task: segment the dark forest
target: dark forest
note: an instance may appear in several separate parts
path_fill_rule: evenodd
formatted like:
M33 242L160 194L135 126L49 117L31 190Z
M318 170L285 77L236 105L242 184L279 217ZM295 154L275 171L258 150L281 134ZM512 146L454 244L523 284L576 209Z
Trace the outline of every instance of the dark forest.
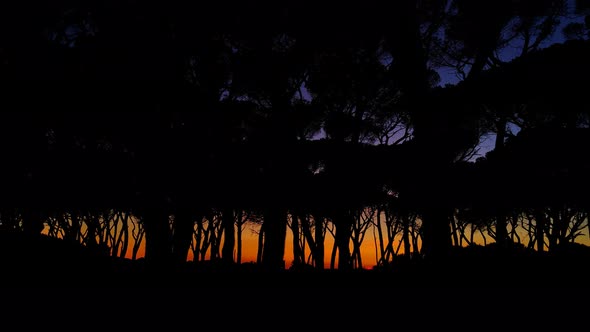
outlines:
M323 2L302 0L266 3L257 1L13 0L0 2L0 258L3 285L34 283L33 277L53 281L202 285L231 285L234 276L258 286L279 282L306 287L366 281L374 285L417 283L508 285L536 282L556 287L568 285L574 277L587 280L590 257L590 98L590 1L555 0L424 0ZM241 259L245 224L257 224L257 258L252 262ZM364 265L361 244L370 227L374 235L376 266Z

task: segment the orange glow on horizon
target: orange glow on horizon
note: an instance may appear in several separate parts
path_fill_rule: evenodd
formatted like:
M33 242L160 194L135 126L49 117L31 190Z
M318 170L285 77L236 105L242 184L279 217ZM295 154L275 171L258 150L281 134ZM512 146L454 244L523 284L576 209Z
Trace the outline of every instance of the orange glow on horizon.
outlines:
M241 263L255 263L257 259L258 247L258 231L261 225L257 223L247 223L242 232L242 252ZM367 232L364 240L361 245L361 252L362 264L364 269L370 269L377 265L379 246L377 242L377 231L375 227L371 227ZM285 268L289 268L292 265L294 257L293 252L293 233L288 226L285 239L284 258ZM334 243L334 239L330 232L326 232L324 243L324 267L329 268L331 264L331 259ZM474 243L481 245L493 243L493 239L486 233L486 240L479 231L474 233L473 237ZM137 251L136 259L145 258L146 240L144 237ZM129 233L129 241L127 250L124 257L128 259L132 259L132 252L135 241ZM394 250L398 250L398 254L404 254L404 246L400 245L401 237L398 233L394 245ZM585 245L590 246L590 238L587 234L576 238L576 242ZM528 236L524 230L516 230L525 245L529 241ZM192 250L189 248L187 261L193 261L194 259ZM48 235L49 229L47 223L41 234ZM310 251L309 247L304 248L305 258L309 257ZM211 256L210 249L205 256L204 260L209 260ZM237 261L237 246L234 250L234 261ZM338 268L337 254L336 256L335 267ZM223 245L223 239L221 239L219 250ZM61 238L61 233L58 232L56 237ZM350 248L352 254L353 249L351 241ZM470 233L465 235L470 238ZM463 246L468 245L464 241Z

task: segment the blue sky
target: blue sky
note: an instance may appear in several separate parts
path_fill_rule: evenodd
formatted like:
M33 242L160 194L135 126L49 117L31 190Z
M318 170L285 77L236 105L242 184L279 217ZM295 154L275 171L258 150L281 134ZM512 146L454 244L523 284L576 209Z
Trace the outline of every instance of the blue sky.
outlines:
M563 43L566 39L562 31L566 25L572 22L584 23L584 15L576 12L576 0L567 0L567 7L565 17L560 17L560 24L556 29L552 36L541 44L541 48L547 47L556 43ZM509 61L519 54L522 46L521 40L515 40L499 54L502 61ZM442 68L438 70L441 77L441 87L448 83L453 84L457 83L460 79L455 73L452 68Z
M562 31L565 26L571 22L583 22L585 18L581 15L574 15L574 11L575 1L568 1L568 16L562 19L554 34L546 41L541 44L541 49L557 43L563 43L566 39ZM496 136L493 132L483 135L478 146L480 152L474 156L469 160L474 161L479 157L494 149ZM504 49L500 54L501 61L510 61L520 54L521 46L517 40ZM441 77L441 81L440 85L443 86L446 84L454 84L460 81L460 79L452 68L442 68L438 70ZM520 129L519 127L513 124L508 124L509 129L513 134L517 134Z

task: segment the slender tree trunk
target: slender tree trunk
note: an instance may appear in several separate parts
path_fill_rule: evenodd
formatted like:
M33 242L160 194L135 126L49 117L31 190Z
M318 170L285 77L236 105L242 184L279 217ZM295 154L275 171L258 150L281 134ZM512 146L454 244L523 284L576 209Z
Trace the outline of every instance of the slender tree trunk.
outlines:
M316 243L316 239L315 241L313 237L310 229L309 222L310 222L308 217L304 215L300 215L301 225L301 231L307 242L310 248L314 264L317 267L316 261L318 256L318 249ZM305 256L304 258L304 263L305 261Z
M350 248L350 241L352 233L352 222L353 222L351 213L348 211L346 211L340 215L335 224L336 226L335 243L338 249L338 270L348 271L352 269L352 262Z
M496 230L495 234L496 239L495 240L497 244L500 249L506 249L508 245L508 237L506 217L504 213L499 212L497 216L496 221Z
M244 221L242 220L243 218L243 212L240 208L237 213L237 239L236 237L237 244L236 242L237 249L236 260L237 264L241 264L242 260L242 249L243 245L242 240L242 229Z
M87 214L87 219L86 217L87 223L86 222L87 227L87 231L86 236L84 240L85 245L90 248L96 248L98 244L97 238L98 222L97 218L93 212Z
M324 270L325 243L324 232L324 217L316 215L314 215L315 229L315 247L316 249L314 253L314 257L315 265L316 269L320 270Z
M405 214L401 216L403 225L403 231L402 236L404 247L404 255L405 257L410 258L411 254L411 246L409 232L410 225L409 215Z
M130 237L129 230L129 217L128 213L119 212L118 215L122 225L121 231L119 235L119 239L117 241L121 246L118 257L123 258L125 257L128 249L129 241Z
M455 218L454 214L450 216L450 222L452 234L453 244L455 246L461 246L457 227Z
M266 231L265 221L262 222L258 235L257 259L257 264L260 265L262 264L263 252L264 247L265 243L264 239Z
M194 230L194 251L193 253L195 262L196 261L201 261L203 256L202 255L202 251L203 243L205 242L204 237L207 237L206 233L204 229L204 225L203 218L202 218L196 221L196 230Z
M217 260L220 258L220 254L221 240L223 238L224 234L224 228L222 227L217 227L217 225L211 229L211 235L210 239L211 243L210 248L210 260Z
M422 254L421 253L422 249L423 248L419 247L419 243L418 243L421 236L419 232L413 230L410 234L411 234L412 241L413 245L413 254L416 253Z
M69 234L67 234L68 238L69 238L77 242L81 241L80 240L81 227L80 218L76 213L71 213L70 216L71 226L72 224ZM67 213L63 218L66 219L67 217Z
M136 260L137 259L137 255L145 236L145 229L143 223L142 223L132 220L133 226L134 224L132 231L132 236L134 240L132 250L132 260Z
M519 218L517 213L512 213L511 222L510 240L511 242L521 244L521 239L517 232L518 228L518 218Z
M234 257L233 257L235 245L235 223L234 210L227 208L222 211L222 227L224 235L224 240L221 257L225 263L234 263Z
M479 230L482 237L484 247L485 246L487 246L487 239L485 235L485 234L481 228Z
M334 270L336 267L336 263L338 248L338 246L336 242L333 243L330 259L330 270Z
M302 264L305 260L305 257L303 257L303 253L300 244L300 240L299 223L297 215L295 213L291 214L292 219L291 228L293 236L293 265L298 266Z
M378 260L378 262L384 262L385 256L385 247L382 227L381 216L381 211L380 209L377 211L376 226L378 233L379 248L380 256Z
M560 216L558 211L551 211L547 219L545 219L546 225L551 227L547 227L548 231L547 233L548 241L548 251L551 252L556 250L558 244L559 230L561 221Z
M385 253L385 262L389 262L391 258L394 253L394 247L393 247L395 239L395 223L393 219L391 213L386 216L387 223L386 221L387 237L387 243Z
M467 243L467 245L471 245L471 241L467 237L465 233L466 231L466 226L467 225L463 224L464 225L459 228L460 236L460 246L464 245L463 244L463 241L466 241Z
M361 244L359 243L360 241L355 240L353 243L353 251L352 256L353 268L358 269L362 269L363 267L362 257L360 247Z
M202 244L200 248L200 260L205 262L207 253L210 247L212 247L215 240L214 223L214 217L215 216L211 215L207 217L207 228L202 227L203 231L203 237Z
M495 239L499 249L506 249L508 245L508 238L506 216L504 209L500 208L497 214L496 221L496 239ZM495 150L499 152L503 151L504 147L504 143L506 135L506 128L507 122L505 117L500 117L496 124L496 132L497 132L495 144Z
M538 212L536 218L536 224L535 233L537 248L537 252L540 253L544 252L544 232L545 226L546 220L545 222L545 217L542 212Z

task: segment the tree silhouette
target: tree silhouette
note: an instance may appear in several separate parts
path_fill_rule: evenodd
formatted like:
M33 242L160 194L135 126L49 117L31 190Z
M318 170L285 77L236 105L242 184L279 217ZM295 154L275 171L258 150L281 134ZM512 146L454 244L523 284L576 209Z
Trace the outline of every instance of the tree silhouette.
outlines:
M265 271L286 270L286 239L290 228L294 259L290 267L295 273L325 266L344 271L363 269L366 261L361 248L374 230L377 265L413 267L413 262L448 262L496 253L490 270L534 249L544 258L582 250L574 245L588 227L587 191L589 166L583 152L589 142L588 85L590 49L585 1L578 1L574 20L565 25L566 42L549 46L567 15L564 1L530 1L402 0L386 4L374 0L335 4L289 1L278 4L219 2L206 9L201 3L152 1L9 2L0 5L0 81L1 85L0 140L4 168L0 178L0 228L10 246L32 247L58 239L97 264L138 261L145 247L145 262L133 266L150 272L187 271L194 267L236 271L242 263L242 231L250 224L259 232L257 264ZM474 161L485 136L494 136L493 149ZM456 84L441 86L443 70L450 70L460 79ZM334 237L334 248L326 255L326 238ZM76 261L75 256L59 267Z

